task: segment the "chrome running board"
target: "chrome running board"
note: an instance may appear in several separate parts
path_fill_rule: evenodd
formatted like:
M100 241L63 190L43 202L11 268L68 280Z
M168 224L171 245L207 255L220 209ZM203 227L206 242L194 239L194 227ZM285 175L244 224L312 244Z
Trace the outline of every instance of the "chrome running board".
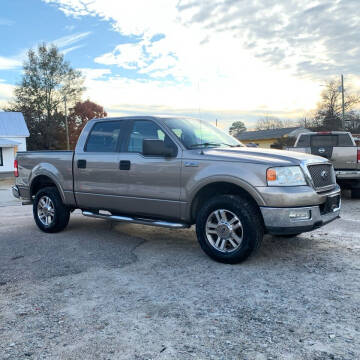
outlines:
M88 217L97 218L116 221L120 222L124 222L137 224L155 226L160 227L181 229L182 228L189 228L190 226L185 223L177 223L151 219L143 218L135 218L126 216L114 215L108 215L96 213L89 211L82 211L83 215Z

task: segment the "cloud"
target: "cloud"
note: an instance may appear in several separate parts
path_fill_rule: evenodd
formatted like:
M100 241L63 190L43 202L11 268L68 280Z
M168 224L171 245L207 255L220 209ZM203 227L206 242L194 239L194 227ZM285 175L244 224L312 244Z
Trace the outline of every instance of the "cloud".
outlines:
M75 17L90 16L109 22L115 31L136 40L130 43L117 45L109 51L96 57L95 62L105 67L120 67L123 79L111 73L104 78L92 78L87 85L89 94L106 106L107 110L118 109L126 105L168 108L203 109L213 112L234 109L239 114L253 114L255 109L265 114L274 111L280 114L292 114L295 109L310 109L315 107L321 90L319 83L341 72L352 74L360 72L360 42L358 31L360 23L358 0L337 1L313 0L304 1L292 0L274 0L251 1L227 0L159 0L155 2L146 0L117 1L107 0L43 0L57 5L66 15ZM158 41L151 41L158 33L163 35ZM123 78L130 73L132 78Z
M77 69L80 70L87 80L89 81L102 78L106 75L110 75L111 74L111 70L106 68L104 69L83 68L82 68Z
M6 57L0 56L0 70L8 70L17 68L21 66L22 64L21 60L19 58L15 57Z
M62 48L69 46L82 40L91 34L91 32L84 32L80 33L77 33L62 37L52 41L57 47Z
M13 91L15 87L14 85L8 84L2 79L0 79L0 109L6 106L6 105L8 101L12 96L13 95Z

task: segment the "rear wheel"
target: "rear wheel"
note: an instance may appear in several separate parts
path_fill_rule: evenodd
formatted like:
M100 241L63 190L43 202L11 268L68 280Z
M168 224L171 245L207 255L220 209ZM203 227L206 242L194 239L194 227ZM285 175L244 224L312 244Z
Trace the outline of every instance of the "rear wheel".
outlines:
M258 208L250 201L247 198L233 195L221 195L207 201L199 211L196 222L196 230L199 243L204 252L216 261L232 264L241 262L248 258L260 245L263 237L264 231L262 220Z
M34 219L38 227L43 231L49 233L53 233L58 232L64 229L67 225L69 221L70 214L70 210L64 205L60 196L56 188L54 187L47 187L40 190L36 195L33 204L33 213Z

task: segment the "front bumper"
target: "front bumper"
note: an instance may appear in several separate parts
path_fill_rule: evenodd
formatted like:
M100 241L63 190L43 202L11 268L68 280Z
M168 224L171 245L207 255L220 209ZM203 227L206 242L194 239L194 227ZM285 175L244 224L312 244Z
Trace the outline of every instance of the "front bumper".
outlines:
M330 211L324 212L322 205L305 207L287 208L260 207L263 217L266 229L270 234L277 235L297 234L299 233L311 231L324 225L338 218L340 214L341 200L338 206ZM309 219L303 220L290 218L290 213L301 210L308 211L310 215Z
M360 179L360 171L356 170L337 170L336 172L335 170L336 178L341 180L342 179Z

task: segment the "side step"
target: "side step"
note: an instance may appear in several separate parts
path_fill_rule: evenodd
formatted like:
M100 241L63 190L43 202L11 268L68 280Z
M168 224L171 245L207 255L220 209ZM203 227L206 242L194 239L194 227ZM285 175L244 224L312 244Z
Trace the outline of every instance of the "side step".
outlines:
M175 228L179 229L184 228L189 228L190 226L185 223L177 223L158 220L149 219L145 218L135 218L126 216L114 215L108 215L96 213L89 211L83 211L82 213L84 216L103 219L130 223L146 225L161 227L170 228Z

